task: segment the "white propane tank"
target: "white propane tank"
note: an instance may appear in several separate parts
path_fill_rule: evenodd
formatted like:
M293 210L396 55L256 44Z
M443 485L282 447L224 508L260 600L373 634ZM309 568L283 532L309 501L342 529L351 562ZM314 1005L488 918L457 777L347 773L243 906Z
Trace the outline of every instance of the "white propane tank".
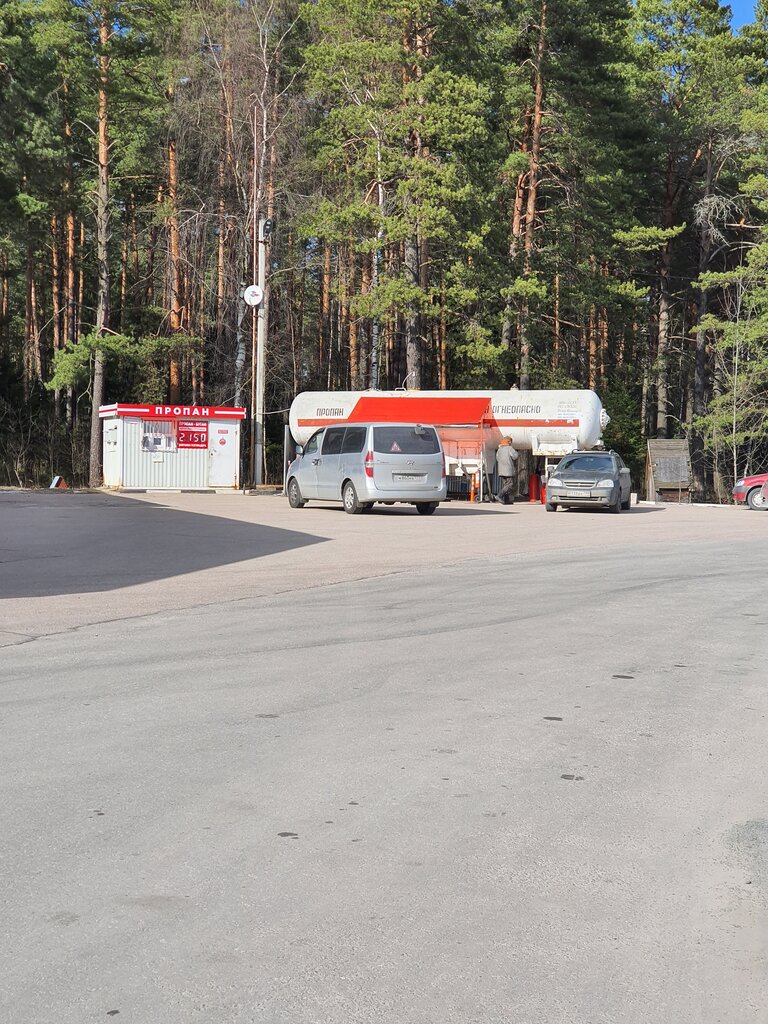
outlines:
M463 391L373 391L304 392L298 395L291 405L289 417L290 430L296 444L304 444L320 426L350 422L398 422L431 424L440 428L459 428L469 434L482 428L483 445L489 452L495 450L501 437L509 437L515 449L532 451L535 455L562 455L576 448L591 449L598 444L609 419L596 392L589 390L553 390L523 391L513 389L504 391L479 390Z

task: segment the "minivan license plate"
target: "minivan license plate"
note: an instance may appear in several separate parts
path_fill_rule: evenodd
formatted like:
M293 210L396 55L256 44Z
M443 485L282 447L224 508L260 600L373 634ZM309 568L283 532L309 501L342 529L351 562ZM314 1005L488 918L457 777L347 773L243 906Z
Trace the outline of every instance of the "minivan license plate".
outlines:
M426 474L408 473L393 473L393 482L405 482L409 483L414 482L420 482L426 480Z

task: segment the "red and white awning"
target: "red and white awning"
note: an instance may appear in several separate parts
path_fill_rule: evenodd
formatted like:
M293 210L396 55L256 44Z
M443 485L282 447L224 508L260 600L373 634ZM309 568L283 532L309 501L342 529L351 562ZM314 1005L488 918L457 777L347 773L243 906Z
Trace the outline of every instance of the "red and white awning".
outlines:
M189 419L209 419L213 420L236 419L245 419L247 409L240 407L219 407L202 404L173 405L137 404L115 403L98 407L100 419L114 416L129 417L137 417L148 420Z

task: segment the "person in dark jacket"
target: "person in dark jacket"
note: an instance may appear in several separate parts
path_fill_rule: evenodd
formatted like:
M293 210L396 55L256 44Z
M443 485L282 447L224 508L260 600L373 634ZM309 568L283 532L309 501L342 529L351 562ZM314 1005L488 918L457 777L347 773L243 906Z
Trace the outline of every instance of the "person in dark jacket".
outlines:
M516 482L516 462L518 458L518 453L511 444L510 438L504 437L501 441L496 454L496 467L499 480L499 488L497 500L504 504L512 504L514 500L514 494Z

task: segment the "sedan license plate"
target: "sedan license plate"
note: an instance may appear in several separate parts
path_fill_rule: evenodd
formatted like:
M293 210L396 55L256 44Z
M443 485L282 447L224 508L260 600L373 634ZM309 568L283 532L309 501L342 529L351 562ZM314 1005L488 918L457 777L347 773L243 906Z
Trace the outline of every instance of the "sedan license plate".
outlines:
M573 498L590 497L591 493L588 489L583 491L566 491L566 497Z
M393 481L396 482L412 483L417 482L422 482L426 480L426 474L410 473L393 473Z

